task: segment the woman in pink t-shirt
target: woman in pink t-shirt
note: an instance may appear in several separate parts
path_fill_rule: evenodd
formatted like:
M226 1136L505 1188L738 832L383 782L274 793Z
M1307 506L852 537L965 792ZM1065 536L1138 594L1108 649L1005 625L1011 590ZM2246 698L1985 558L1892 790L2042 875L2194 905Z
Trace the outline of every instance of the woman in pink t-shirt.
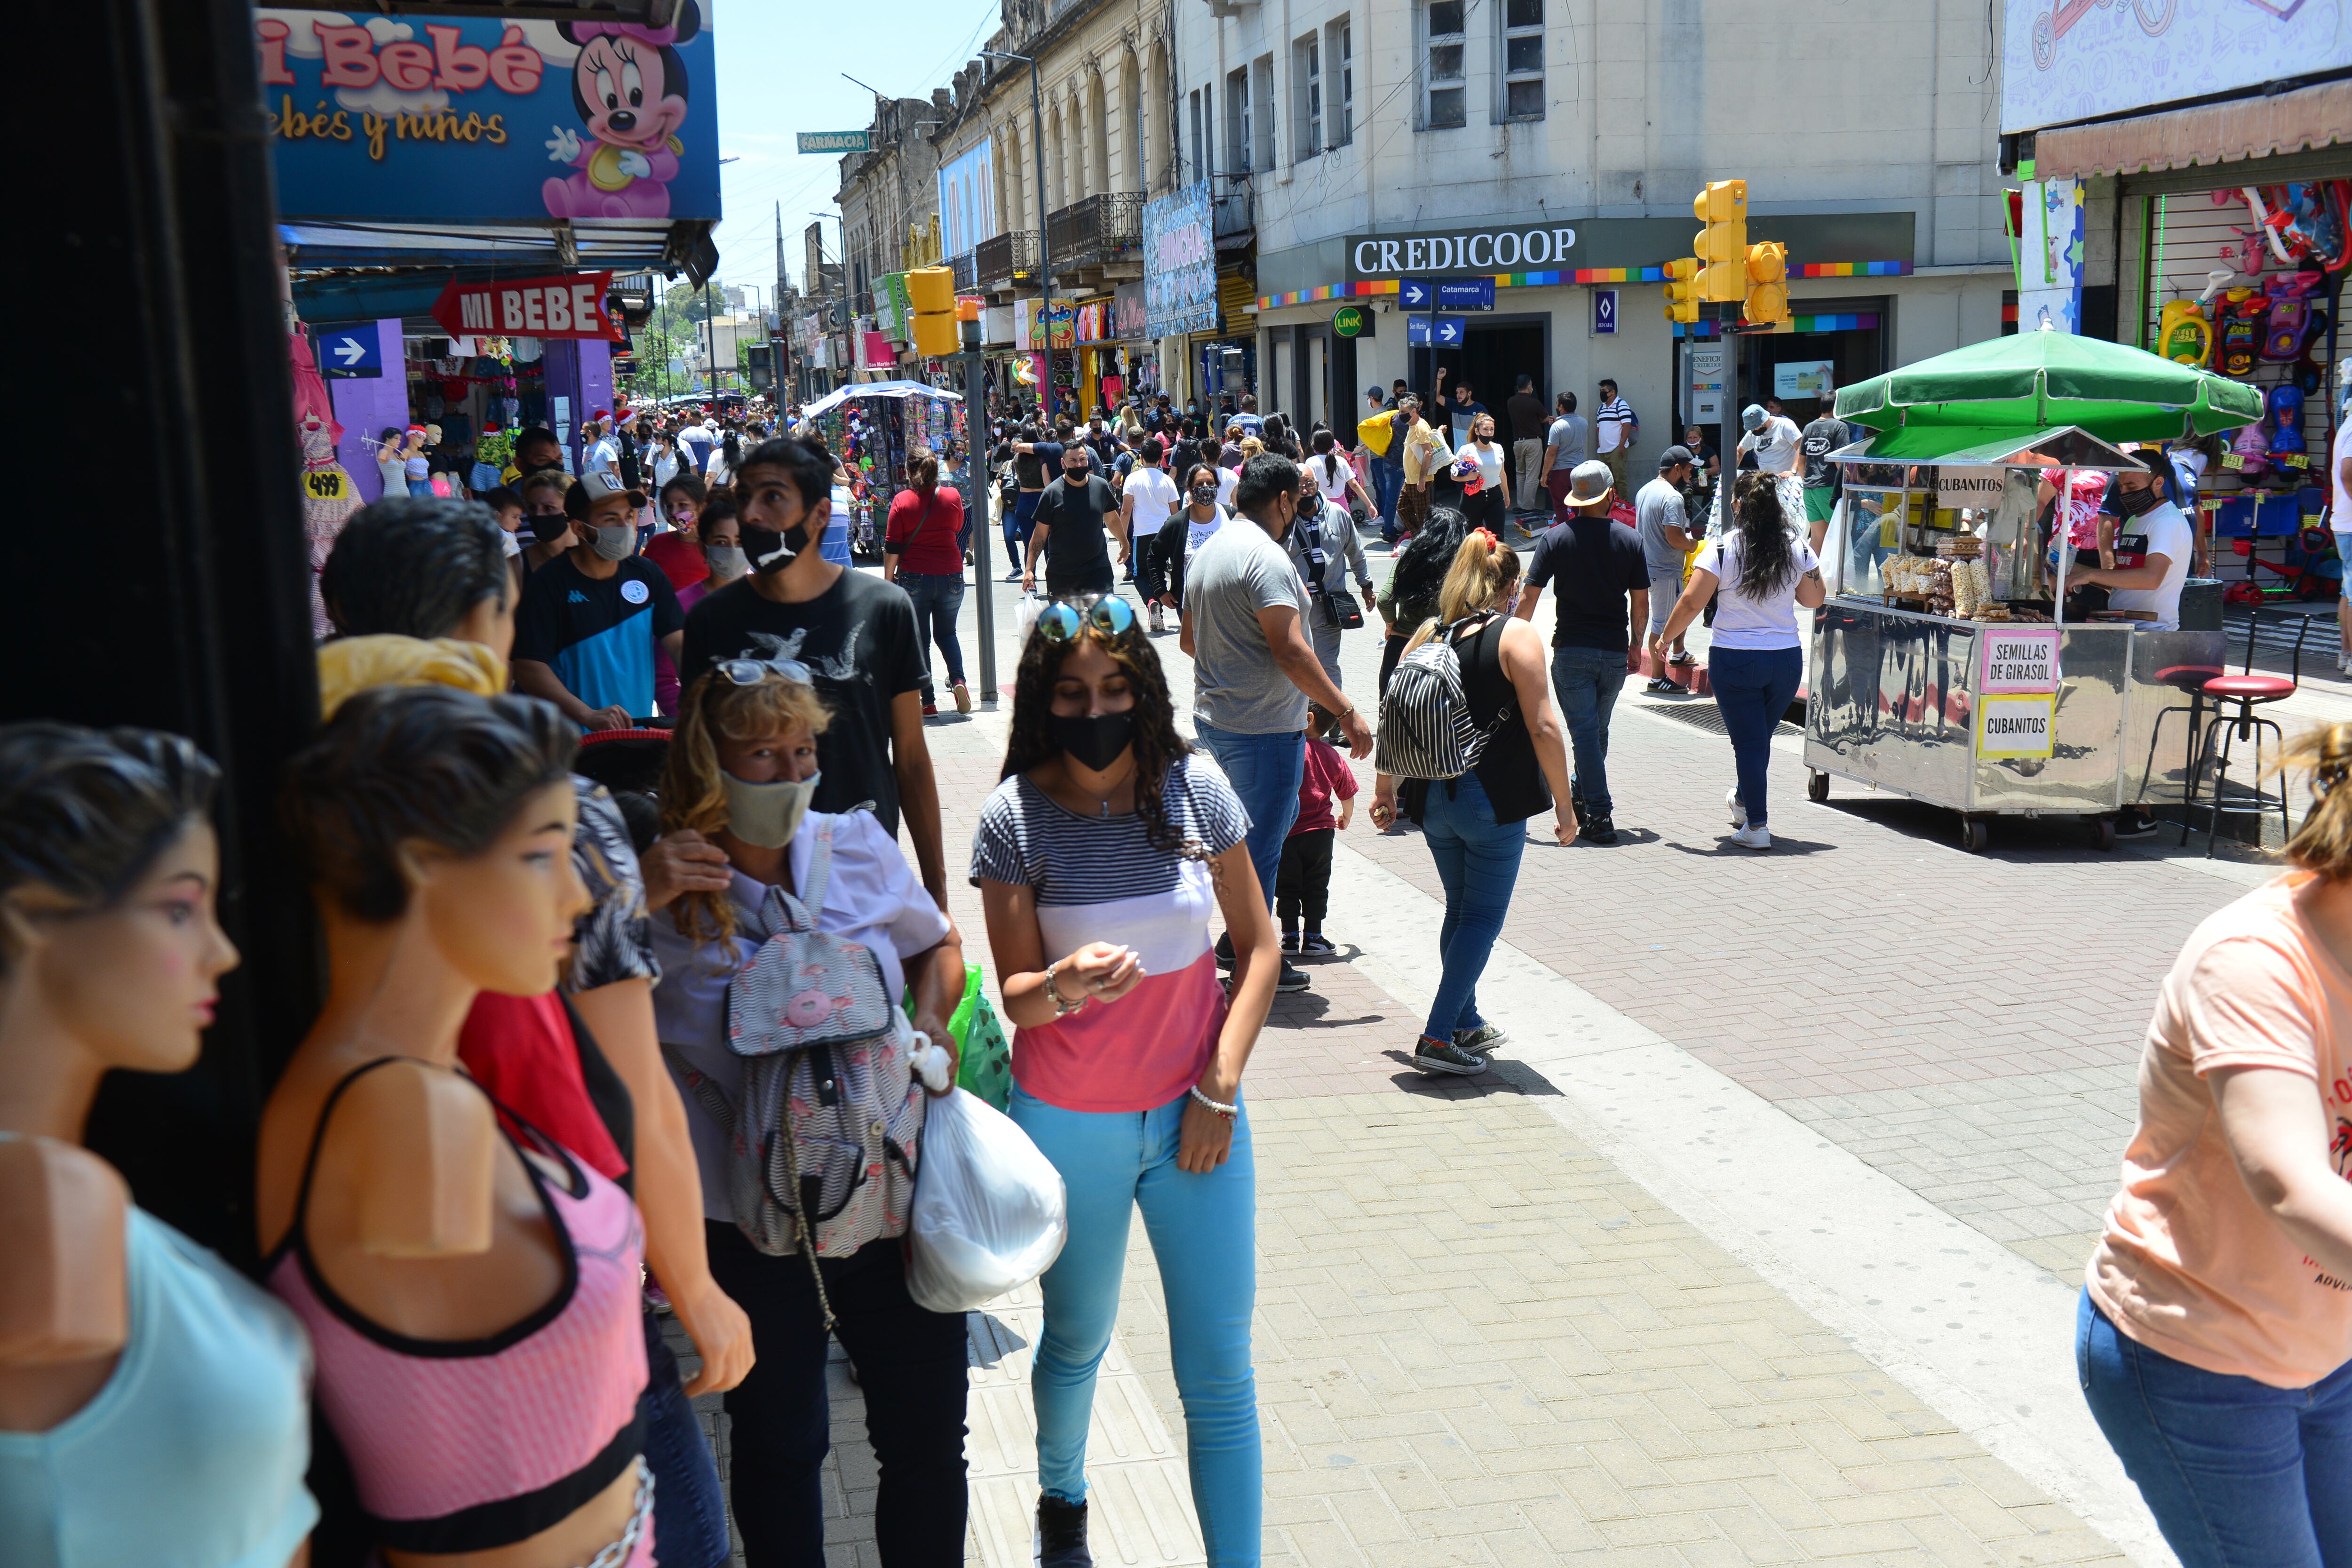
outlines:
M1280 959L1269 910L1248 853L1246 811L1217 764L1178 734L1164 673L1129 603L1111 595L1048 604L1018 664L1007 762L975 831L971 879L981 889L1006 1016L1013 1024L1012 1116L1063 1175L1068 1194L1068 1242L1041 1282L1045 1316L1032 1374L1039 1466L1041 1562L1086 1562L1085 1452L1097 1369L1115 1325L1131 1215L1139 1205L1160 1268L1197 1510L1212 1568L1255 1568L1261 1559L1262 1451L1248 1339L1254 1302L1254 1163L1239 1082L1270 1005ZM1230 1005L1221 988L1208 926L1212 910L1223 913L1237 955Z
M2352 724L2336 724L2307 739L2289 763L2313 771L2315 802L2285 853L2296 868L2210 916L2189 939L2161 988L2139 1070L2140 1117L2078 1310L2077 1365L2093 1412L2185 1567L2344 1568L2352 1563Z

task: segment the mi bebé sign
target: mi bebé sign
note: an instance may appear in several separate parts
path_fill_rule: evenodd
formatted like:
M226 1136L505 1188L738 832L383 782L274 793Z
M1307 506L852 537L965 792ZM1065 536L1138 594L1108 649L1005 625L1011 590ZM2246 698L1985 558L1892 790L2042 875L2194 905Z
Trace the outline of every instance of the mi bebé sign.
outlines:
M454 336L483 334L526 336L543 339L594 339L619 341L624 335L618 324L606 313L604 303L612 276L610 270L589 274L448 283L432 309L433 318Z

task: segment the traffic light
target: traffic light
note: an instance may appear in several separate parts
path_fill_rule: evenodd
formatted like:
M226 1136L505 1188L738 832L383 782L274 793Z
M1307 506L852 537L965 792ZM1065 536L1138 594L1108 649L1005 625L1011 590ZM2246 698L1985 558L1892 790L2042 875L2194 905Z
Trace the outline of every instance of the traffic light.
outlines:
M918 353L925 357L942 357L960 353L961 347L956 319L956 303L952 269L945 268L919 268L907 274L908 293L914 311L913 323L914 345Z
M1664 317L1670 322L1696 322L1700 315L1697 278L1700 268L1696 258L1682 258L1666 263L1664 269L1665 274Z
M1743 180L1710 182L1694 201L1694 214L1704 225L1694 239L1696 258L1701 264L1696 298L1706 301L1727 302L1743 300L1747 286L1746 185Z
M1745 269L1747 283L1743 310L1744 321L1754 325L1776 325L1789 318L1789 296L1785 283L1787 246L1780 242L1760 242L1748 247Z

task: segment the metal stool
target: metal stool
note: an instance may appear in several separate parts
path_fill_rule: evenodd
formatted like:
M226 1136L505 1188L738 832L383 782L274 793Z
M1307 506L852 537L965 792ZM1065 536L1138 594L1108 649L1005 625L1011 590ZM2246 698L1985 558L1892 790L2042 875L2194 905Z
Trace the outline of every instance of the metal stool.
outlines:
M2304 616L2294 646L2291 678L2252 673L2251 668L2262 610L2258 605L2250 612L2244 672L2207 678L2197 694L2199 700L2210 700L2219 710L2206 729L2192 766L2188 799L2184 805L2182 845L2186 847L2192 830L2197 775L2208 757L2216 761L2215 777L2209 805L2207 857L2212 856L2220 817L2225 811L2261 815L2274 804L2280 811L2284 834L2292 837L2291 809L2283 775L2275 798L2264 789L2261 769L2262 731L2269 731L2279 756L2284 757L2284 731L2276 721L2255 716L2256 708L2283 700L2299 689L2301 655L2312 619ZM2253 742L2256 776L2252 804L2228 806L2223 799L2233 737Z

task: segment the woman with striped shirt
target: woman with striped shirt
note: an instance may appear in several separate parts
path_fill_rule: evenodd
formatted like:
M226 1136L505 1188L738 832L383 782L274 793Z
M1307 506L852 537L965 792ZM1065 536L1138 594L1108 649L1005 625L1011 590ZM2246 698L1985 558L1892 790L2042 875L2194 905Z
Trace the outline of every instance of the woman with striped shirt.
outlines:
M1139 1205L1162 1270L1176 1380L1184 1405L1194 1498L1213 1568L1253 1568L1259 1563L1263 1466L1248 1341L1254 1298L1254 1163L1238 1082L1269 1007L1280 959L1274 928L1248 853L1246 812L1216 764L1181 738L1160 661L1125 600L1088 595L1047 605L1022 656L1003 781L982 806L971 875L982 893L1006 1015L1014 1025L1013 1116L1066 1179L1069 1240L1042 1281L1045 1314L1033 1376L1039 1459L1041 1568L1088 1568L1083 1463L1096 1373L1115 1324L1131 1211ZM1236 952L1230 1005L1219 984L1208 924L1213 907L1222 913Z

